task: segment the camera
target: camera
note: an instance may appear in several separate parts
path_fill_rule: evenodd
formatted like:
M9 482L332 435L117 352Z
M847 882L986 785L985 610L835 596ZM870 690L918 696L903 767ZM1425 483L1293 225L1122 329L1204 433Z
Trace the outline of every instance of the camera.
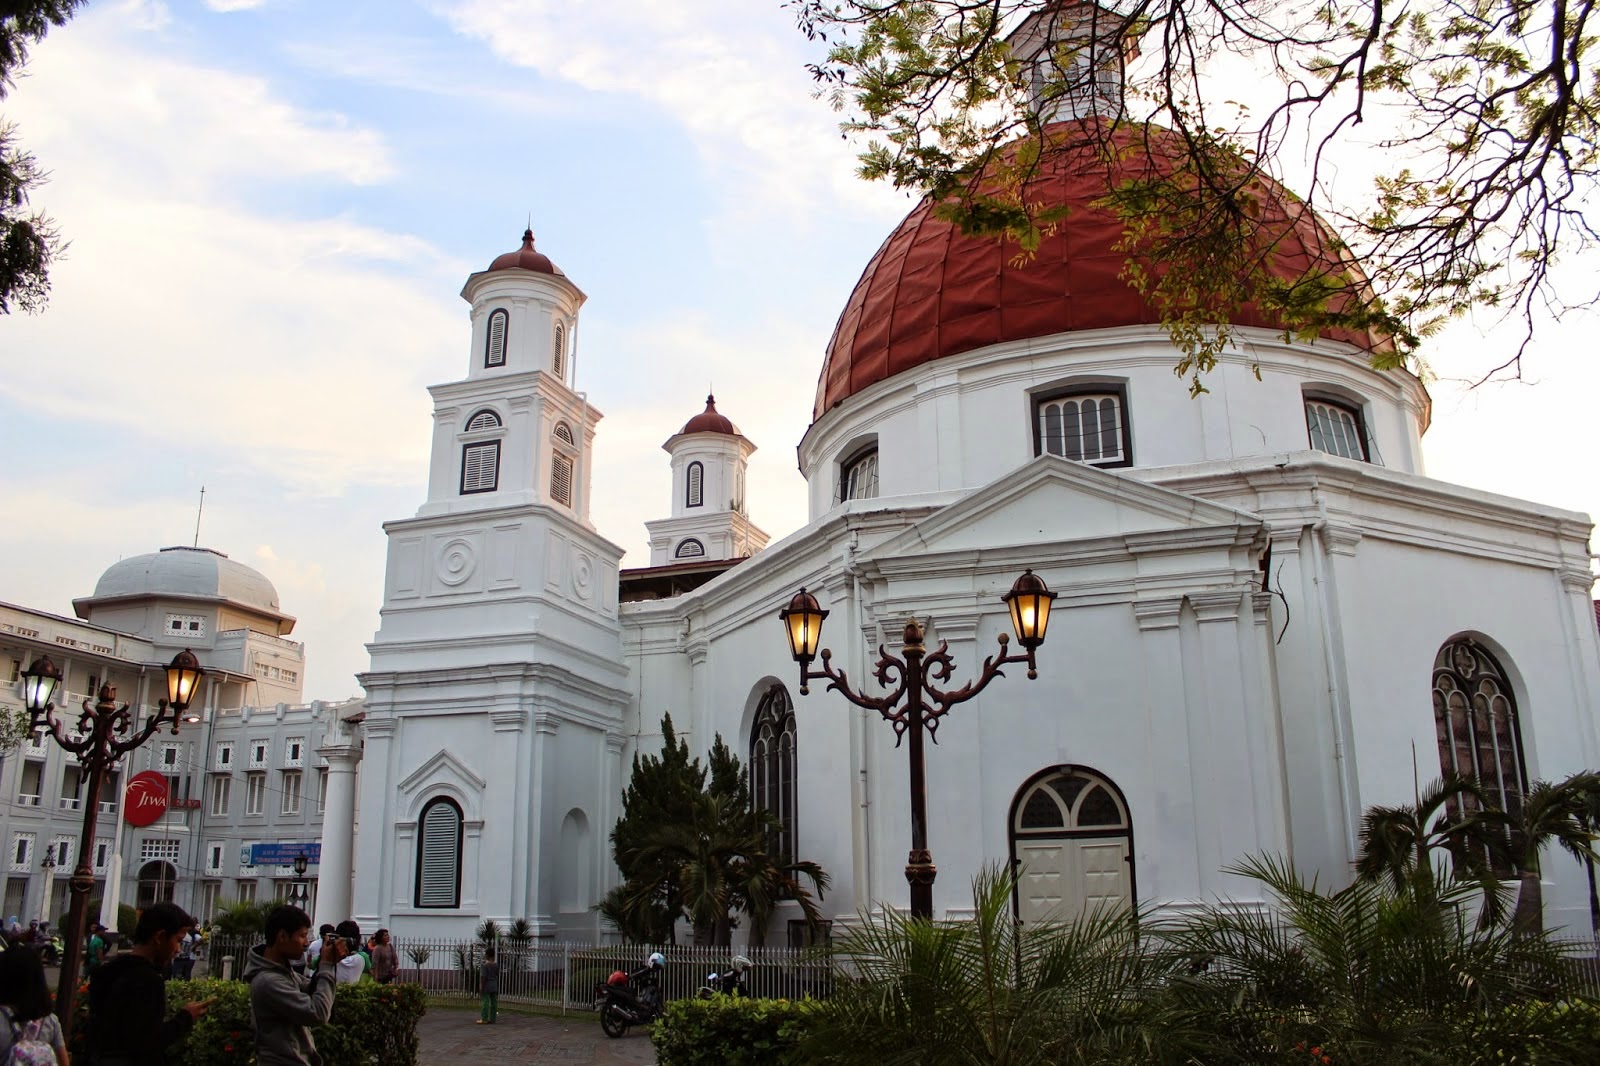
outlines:
M343 941L346 948L346 956L354 955L358 953L360 949L359 937L344 936L339 938Z

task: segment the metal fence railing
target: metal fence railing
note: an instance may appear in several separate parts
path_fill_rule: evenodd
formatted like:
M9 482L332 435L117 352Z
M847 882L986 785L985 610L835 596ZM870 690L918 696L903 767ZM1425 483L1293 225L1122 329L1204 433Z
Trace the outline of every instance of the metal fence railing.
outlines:
M655 948L632 945L596 945L502 938L496 943L500 1000L570 1010L593 1010L595 987L616 971L630 972L643 966L651 951L660 951L667 959L660 979L665 1000L694 996L712 973L728 970L733 954L743 954L752 961L744 981L752 996L764 998L825 997L831 991L832 971L827 960L807 951L788 948L728 948L676 945ZM420 984L431 996L469 1001L479 996L481 968L487 946L483 941L397 937L393 939L400 965L399 981ZM258 939L211 937L203 954L206 976L240 976L248 950Z

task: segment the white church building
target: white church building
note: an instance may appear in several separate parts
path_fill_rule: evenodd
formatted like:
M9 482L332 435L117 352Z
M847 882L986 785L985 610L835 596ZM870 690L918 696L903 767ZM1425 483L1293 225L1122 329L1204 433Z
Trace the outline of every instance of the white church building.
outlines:
M1250 853L1284 854L1325 882L1348 879L1364 807L1406 803L1444 768L1474 775L1498 798L1600 764L1600 670L1587 516L1435 481L1422 470L1430 397L1411 372L1373 370L1366 338L1334 333L1304 343L1247 314L1203 395L1190 399L1157 312L1118 278L1120 223L1094 206L1105 176L1066 151L1029 190L1074 210L1025 263L998 241L964 236L919 204L867 263L826 351L798 461L809 486L809 522L771 545L747 515L746 463L755 447L712 402L666 439L673 493L649 528L651 565L619 572L622 550L591 523L590 447L602 415L588 400L574 346L585 293L525 238L468 280L460 378L436 387L427 499L413 516L390 522L381 626L370 646L355 839L324 840L319 920L339 910L400 935L467 936L482 919L531 919L540 935L590 939L603 933L591 906L618 878L607 843L633 755L656 750L665 713L702 755L718 732L748 761L759 801L781 817L791 849L834 875L825 913L907 905L908 762L887 724L816 683L804 698L776 614L803 585L831 612L821 641L854 684L868 688L880 644L893 652L910 617L956 657L955 687L974 677L1009 625L1002 594L1029 567L1058 595L1035 681L1017 667L943 720L926 766L937 916L963 914L974 872L1011 861L1025 871L1016 903L1022 920L1108 898L1177 906L1224 897L1259 902L1259 887L1222 870ZM1586 879L1580 865L1556 855L1544 863L1548 924L1587 929ZM354 820L355 794L329 795L328 827ZM797 910L776 916L768 941L780 942ZM1290 251L1316 247L1314 219Z

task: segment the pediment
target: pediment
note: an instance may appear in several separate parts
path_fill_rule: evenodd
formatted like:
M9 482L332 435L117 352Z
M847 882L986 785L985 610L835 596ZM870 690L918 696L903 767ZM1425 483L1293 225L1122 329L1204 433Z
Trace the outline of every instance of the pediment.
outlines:
M464 794L482 793L486 788L486 781L476 773L458 757L446 749L441 749L400 782L397 791L403 795L408 795L423 787L444 782L452 783Z
M1118 473L1050 456L1039 457L923 520L868 553L871 557L888 558L904 554L985 549L1011 545L1079 540L1260 524L1258 516Z

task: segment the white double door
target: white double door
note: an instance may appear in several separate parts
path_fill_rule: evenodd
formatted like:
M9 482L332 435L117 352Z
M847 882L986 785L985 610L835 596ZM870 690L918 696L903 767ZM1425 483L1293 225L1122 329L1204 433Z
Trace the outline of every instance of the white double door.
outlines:
M1019 918L1025 923L1044 921L1069 921L1097 910L1132 907L1133 897L1130 840L1127 836L1017 840L1017 858L1021 868L1018 889Z

